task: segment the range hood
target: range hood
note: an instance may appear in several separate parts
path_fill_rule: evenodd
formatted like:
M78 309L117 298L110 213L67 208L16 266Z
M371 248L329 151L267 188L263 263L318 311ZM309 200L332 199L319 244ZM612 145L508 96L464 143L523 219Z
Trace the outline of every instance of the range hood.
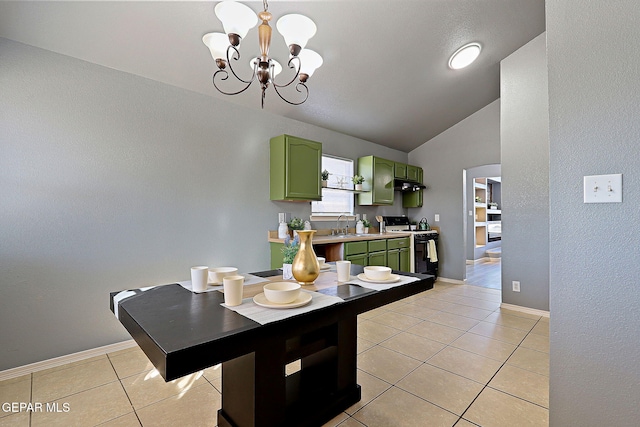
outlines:
M411 192L416 191L427 188L426 186L418 182L404 179L394 179L394 190L398 191L407 192Z

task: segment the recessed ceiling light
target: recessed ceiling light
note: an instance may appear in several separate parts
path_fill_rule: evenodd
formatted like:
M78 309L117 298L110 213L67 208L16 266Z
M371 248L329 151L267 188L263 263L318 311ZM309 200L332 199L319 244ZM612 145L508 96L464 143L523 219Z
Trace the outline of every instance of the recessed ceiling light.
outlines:
M476 60L480 53L481 48L480 43L474 42L463 46L453 53L449 60L448 66L452 69L460 69L466 67Z

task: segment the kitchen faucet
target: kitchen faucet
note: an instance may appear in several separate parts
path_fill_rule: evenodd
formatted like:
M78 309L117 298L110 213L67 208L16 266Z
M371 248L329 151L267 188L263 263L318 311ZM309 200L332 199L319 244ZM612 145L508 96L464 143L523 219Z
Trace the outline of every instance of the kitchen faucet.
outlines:
M348 234L349 226L348 214L340 214L337 221L336 227L338 231L339 234L341 230L339 226L340 224L340 219L344 216L346 220L347 225L345 229L344 228L344 233L345 235Z

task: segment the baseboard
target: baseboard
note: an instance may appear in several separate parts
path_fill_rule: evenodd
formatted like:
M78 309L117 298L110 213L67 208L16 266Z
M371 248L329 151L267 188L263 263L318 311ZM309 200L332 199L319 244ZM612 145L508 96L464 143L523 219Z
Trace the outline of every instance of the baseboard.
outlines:
M504 303L501 303L500 307L505 309L522 312L524 313L536 315L548 318L551 316L549 311L540 310L521 306Z
M0 381L2 381L18 377L47 369L55 367L101 355L137 346L137 343L133 340L128 340L122 342L108 345L75 353L54 358L2 371L0 371Z
M438 277L436 281L446 282L450 283L459 284L464 284L464 281L456 279L451 279L442 277Z

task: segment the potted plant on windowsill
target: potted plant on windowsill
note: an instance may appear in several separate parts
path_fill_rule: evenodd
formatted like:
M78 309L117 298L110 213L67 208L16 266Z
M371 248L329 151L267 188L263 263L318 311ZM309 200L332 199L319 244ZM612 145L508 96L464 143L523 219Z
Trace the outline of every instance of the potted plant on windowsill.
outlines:
M352 177L352 181L355 186L355 190L358 191L362 190L362 184L365 180L363 176L357 174Z
M288 280L293 279L292 268L292 264L295 257L299 249L299 237L297 234L292 240L288 235L284 241L284 245L281 250L283 254L283 279Z
M303 230L304 228L304 221L299 218L295 217L291 219L291 220L288 224L289 229L294 231L293 232L294 237L297 236L297 231L299 230Z
M495 202L490 202L488 203L489 209L496 210L498 209L498 204Z
M325 188L328 186L328 181L330 173L329 174L328 170L324 169L321 173L321 177L322 187Z

